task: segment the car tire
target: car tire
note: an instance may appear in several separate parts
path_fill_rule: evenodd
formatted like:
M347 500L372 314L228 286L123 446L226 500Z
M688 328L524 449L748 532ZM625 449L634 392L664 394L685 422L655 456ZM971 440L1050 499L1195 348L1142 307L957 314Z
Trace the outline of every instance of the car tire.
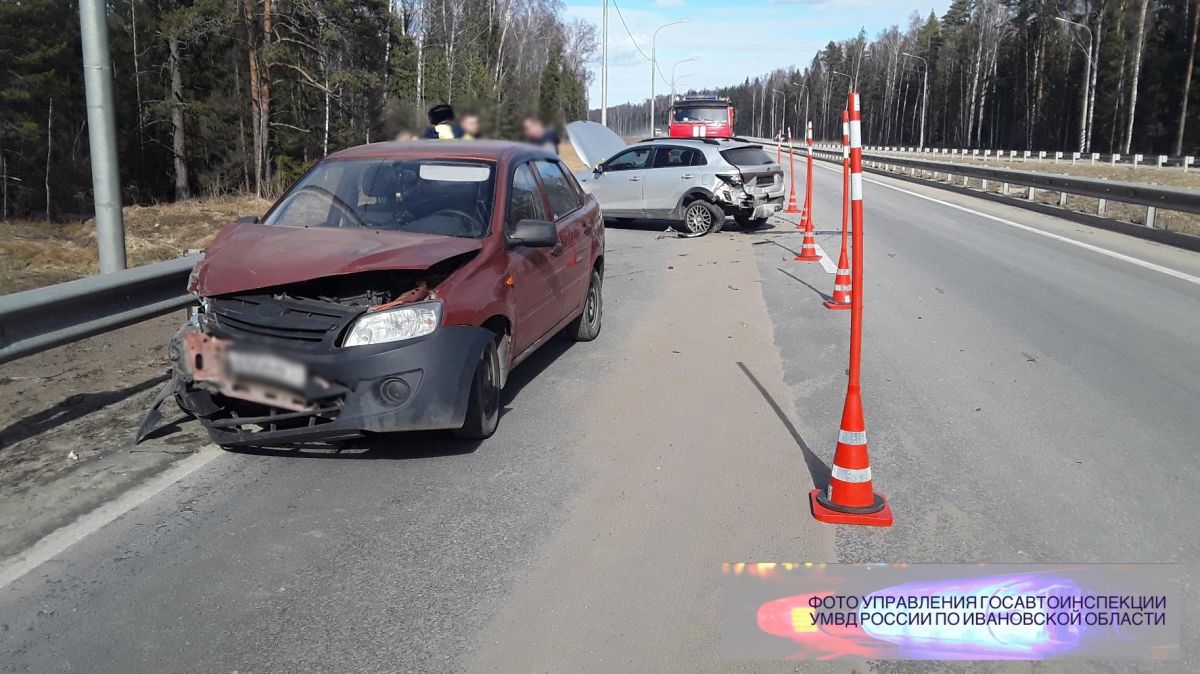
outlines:
M697 199L685 207L682 220L675 225L681 233L692 236L703 236L710 233L724 222L725 215L723 211L711 203L702 199Z
M755 230L764 226L768 223L769 218L753 218L746 216L736 216L735 219L743 231L748 231Z
M574 342L590 342L597 338L601 331L603 302L602 297L602 277L598 270L593 269L582 313L567 326L567 333Z
M501 390L499 385L500 369L498 354L495 341L488 341L482 352L472 379L472 384L469 392L466 416L462 427L452 432L457 438L467 440L483 440L493 435L498 427L501 398Z

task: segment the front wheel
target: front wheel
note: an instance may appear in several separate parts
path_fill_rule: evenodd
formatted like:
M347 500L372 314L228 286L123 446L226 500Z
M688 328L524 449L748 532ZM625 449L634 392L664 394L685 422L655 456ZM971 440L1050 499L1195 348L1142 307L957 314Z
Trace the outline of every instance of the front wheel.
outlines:
M469 393L468 404L465 421L462 427L453 431L457 438L469 440L481 440L492 436L498 427L501 398L499 357L495 341L488 341L483 350L476 368Z
M588 342L594 340L599 335L601 328L603 301L602 303L602 277L598 270L593 269L583 311L580 316L575 319L568 325L567 332L571 339L578 342Z

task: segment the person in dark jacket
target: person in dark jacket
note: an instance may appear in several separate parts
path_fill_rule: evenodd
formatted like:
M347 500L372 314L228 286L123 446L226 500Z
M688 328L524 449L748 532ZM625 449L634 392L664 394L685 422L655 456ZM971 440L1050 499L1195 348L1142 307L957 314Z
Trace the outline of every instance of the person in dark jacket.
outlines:
M545 148L557 154L559 153L560 138L556 132L552 127L548 127L540 118L534 117L529 117L524 120L523 128L526 141Z
M432 106L428 111L427 116L431 126L425 130L424 138L429 139L448 140L459 139L463 137L463 131L455 122L455 114L453 108L448 104L443 103Z

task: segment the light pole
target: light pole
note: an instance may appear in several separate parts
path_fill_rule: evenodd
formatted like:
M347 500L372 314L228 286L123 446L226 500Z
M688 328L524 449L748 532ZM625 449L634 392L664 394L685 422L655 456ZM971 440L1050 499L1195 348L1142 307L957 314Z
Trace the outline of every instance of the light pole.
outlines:
M603 0L602 11L602 64L601 87L601 124L607 127L607 121L608 73L608 0Z
M667 27L690 22L691 18L685 18L680 20L659 26L654 32L652 38L651 63L651 92L649 110L649 135L652 139L655 135L655 87L657 75L656 44L658 32Z
M1079 152L1085 152L1088 148L1088 134L1089 128L1088 121L1090 81L1092 65L1092 57L1091 53L1093 38L1091 29L1086 25L1069 20L1059 16L1054 20L1067 24L1077 26L1087 31L1088 39L1087 47L1085 51L1085 64L1081 110L1080 133Z
M86 0L79 3L85 93L92 178L97 227L97 239L100 273L112 273L126 268L125 238L123 221L114 110L111 56L105 3L101 0Z
M927 112L928 79L929 69L926 59L911 53L903 52L904 56L916 59L921 61L924 67L922 102L922 106L919 147L923 150L925 146L926 120Z
M853 88L853 79L850 75L836 71L831 69L830 72L833 75L837 75L846 78L848 83L847 96L848 101L849 94Z
M671 81L671 85L672 89L671 94L671 102L673 103L675 98L676 68L681 64L694 61L699 60L700 56L694 56L681 60L674 63L671 70L672 74ZM683 76L687 78L687 75Z
M773 131L782 128L786 128L786 108L787 96L785 92L772 88L772 121ZM775 125L775 109L774 107L775 95L783 95L784 99L783 106L783 118L781 124L778 126Z

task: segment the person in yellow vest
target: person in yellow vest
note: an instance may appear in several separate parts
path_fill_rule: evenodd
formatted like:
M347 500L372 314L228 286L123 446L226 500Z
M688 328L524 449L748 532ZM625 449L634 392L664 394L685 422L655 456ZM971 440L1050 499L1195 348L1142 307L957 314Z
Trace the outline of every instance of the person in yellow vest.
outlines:
M453 108L448 104L443 103L435 105L428 110L427 116L431 125L426 131L424 137L427 139L450 140L463 138L463 130L455 122L455 114Z

